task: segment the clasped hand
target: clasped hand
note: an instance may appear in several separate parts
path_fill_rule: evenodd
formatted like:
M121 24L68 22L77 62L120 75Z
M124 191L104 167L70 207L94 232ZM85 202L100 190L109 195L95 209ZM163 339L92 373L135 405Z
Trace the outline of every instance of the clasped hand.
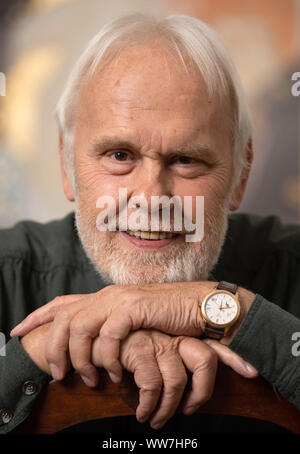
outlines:
M238 373L248 378L259 375L255 369L227 347L216 341L198 339L203 330L203 321L197 304L216 286L214 282L198 282L136 285L110 285L95 293L83 295L67 295L58 297L30 314L26 319L11 332L11 336L20 335L24 341L30 334L42 328L46 334L46 342L42 347L44 356L53 378L61 380L72 366L77 371L88 386L96 386L98 381L98 367L105 368L114 382L120 382L122 377L122 366L134 374L135 381L140 390L139 405L136 412L137 418L141 423L151 417L150 423L153 428L162 427L175 412L182 400L182 411L186 414L192 414L211 397L214 386L218 360L230 366ZM187 382L187 369L192 373L191 390L182 398Z

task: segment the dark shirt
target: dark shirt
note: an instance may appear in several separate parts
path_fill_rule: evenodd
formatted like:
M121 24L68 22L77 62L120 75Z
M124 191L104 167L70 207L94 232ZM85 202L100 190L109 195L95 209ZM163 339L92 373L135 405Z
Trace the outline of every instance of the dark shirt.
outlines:
M230 345L232 349L257 368L260 374L300 410L300 358L295 347L294 333L300 333L300 227L296 225L284 225L275 217L261 217L243 214L235 214L230 216L226 240L218 263L212 273L211 280L224 280L235 283L256 293L254 302ZM29 415L33 402L51 377L39 369L23 349L18 337L9 340L9 331L31 312L60 295L95 292L106 286L82 249L74 224L74 212L61 219L43 224L31 221L18 222L14 227L0 230L0 330L6 337L7 345L0 350L0 433L10 432Z

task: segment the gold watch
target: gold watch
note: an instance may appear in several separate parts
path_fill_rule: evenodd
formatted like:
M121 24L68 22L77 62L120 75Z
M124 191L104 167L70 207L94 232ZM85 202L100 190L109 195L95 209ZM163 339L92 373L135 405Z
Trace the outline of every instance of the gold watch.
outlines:
M240 305L237 292L237 285L224 281L220 281L215 290L209 293L201 303L199 303L200 309L205 324L205 328L203 333L203 337L213 338L218 340L227 335L231 330L231 329L237 321L240 315Z

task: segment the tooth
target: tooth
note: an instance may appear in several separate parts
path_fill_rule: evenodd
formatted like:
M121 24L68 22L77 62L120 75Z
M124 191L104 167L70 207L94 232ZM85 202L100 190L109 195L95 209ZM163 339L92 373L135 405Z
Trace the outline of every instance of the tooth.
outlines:
M150 239L150 233L148 232L142 231L141 234L141 238L144 239Z
M176 233L170 232L159 232L139 231L133 231L129 230L126 232L130 235L140 239L157 240L168 239L173 237L176 236Z
M158 240L160 236L159 232L151 232L150 235L150 239L153 240Z

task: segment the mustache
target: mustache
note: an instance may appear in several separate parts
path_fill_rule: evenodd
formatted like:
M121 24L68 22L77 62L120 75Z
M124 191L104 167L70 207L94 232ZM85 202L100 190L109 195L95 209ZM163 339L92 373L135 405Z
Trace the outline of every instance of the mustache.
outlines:
M115 205L111 204L99 213L96 223L98 230L123 231L129 230L134 231L165 232L176 233L181 234L195 232L196 226L192 217L192 211L190 206L183 210L181 200L174 197L172 199L172 205L162 206L162 203L151 204L150 212L147 201L140 197L137 203L130 200L126 203L120 203L117 211ZM96 206L99 207L98 200Z

